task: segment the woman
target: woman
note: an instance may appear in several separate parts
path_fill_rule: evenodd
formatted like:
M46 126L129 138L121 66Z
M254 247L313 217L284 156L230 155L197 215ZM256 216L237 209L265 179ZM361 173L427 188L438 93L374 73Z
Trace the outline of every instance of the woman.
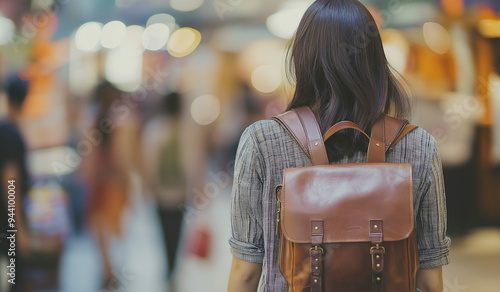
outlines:
M187 180L182 155L181 119L182 109L182 97L176 91L165 96L160 106L161 112L146 124L143 135L143 173L146 187L154 195L163 235L168 270L167 279L171 288L169 291L175 291L173 281L182 229L184 204L186 199Z
M385 57L377 26L367 9L356 0L317 0L308 9L299 26L289 53L297 88L288 109L309 106L315 114L323 133L335 123L345 120L353 121L367 132L382 113L392 113L401 118L409 112L409 102L404 90L392 74ZM228 290L232 292L257 291L287 292L287 286L278 268L278 253L279 239L276 233L274 187L281 183L284 169L311 165L310 161L290 134L275 121L268 120L254 123L242 134L236 160L232 207L232 235L230 242L233 259ZM387 152L386 162L412 164L413 169L415 220L420 261L420 269L417 276L417 287L424 292L443 291L442 266L449 263L449 240L446 236L446 210L441 165L435 139L423 129L413 131ZM344 132L325 143L330 163L360 163L366 161L367 140L357 133Z
M96 238L102 256L104 276L103 288L109 288L114 281L113 268L109 251L110 240L114 237L121 237L123 233L122 222L124 212L129 203L129 198L132 187L132 174L138 165L139 117L124 101L125 94L108 82L104 82L97 87L95 95L99 110L93 128L86 133L93 133L92 142L95 146L90 153L83 161L83 171L89 186L90 198L88 209L88 216L89 226Z

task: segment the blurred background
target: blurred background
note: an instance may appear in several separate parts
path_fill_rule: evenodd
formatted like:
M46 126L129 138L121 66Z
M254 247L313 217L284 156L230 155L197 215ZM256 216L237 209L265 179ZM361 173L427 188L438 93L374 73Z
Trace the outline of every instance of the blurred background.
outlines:
M294 87L284 76L284 51L302 15L312 1L300 0L0 0L0 118L23 138L15 140L0 131L0 167L4 167L12 151L21 149L13 162L26 177L17 188L19 220L17 283L14 291L58 291L81 292L108 291L226 291L231 261L228 242L230 234L229 212L234 158L239 137L247 125L283 112ZM452 263L444 269L444 291L500 292L500 111L500 0L364 0L378 22L389 62L411 83L415 106L412 120L435 136L438 142L443 163L447 195L449 234L452 238ZM6 272L7 259L2 250L0 291L8 291ZM0 229L0 241L5 242L7 235Z

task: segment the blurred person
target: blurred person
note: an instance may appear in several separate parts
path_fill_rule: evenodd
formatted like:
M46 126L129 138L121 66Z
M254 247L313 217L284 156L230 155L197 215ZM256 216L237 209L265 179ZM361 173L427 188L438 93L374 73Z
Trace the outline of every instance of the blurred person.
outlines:
M167 256L166 260L168 271L167 278L172 292L173 286L172 276L176 268L176 259L178 254L186 195L187 183L184 163L182 159L181 128L182 98L178 93L172 92L164 97L160 105L160 112L146 124L143 135L143 173L146 187L155 198L164 240L165 250Z
M139 118L132 108L126 102L124 93L108 82L104 82L97 86L95 93L95 99L98 105L98 113L92 129L85 131L85 138L89 140L87 144L95 146L89 150L90 154L83 159L83 175L89 187L90 197L87 214L89 227L96 237L102 257L104 273L103 287L106 288L114 282L113 268L109 252L110 241L113 237L119 238L123 235L122 221L124 211L129 204L133 183L132 176L138 164L137 156L139 151Z
M355 123L369 134L374 123L383 114L394 113L398 118L410 113L410 104L405 90L392 73L385 56L379 32L369 11L357 0L317 0L308 9L303 17L289 51L290 63L296 84L294 96L287 110L308 105L317 118L322 133L338 122L347 120ZM286 292L287 284L279 271L278 258L279 237L276 233L276 204L274 191L276 186L282 183L284 169L309 166L311 162L290 133L276 121L266 120L255 123L246 129L241 138L236 159L234 179L231 222L233 235L229 241L233 258L228 287L229 292L261 291ZM392 163L407 163L412 165L415 220L420 266L416 280L416 291L430 292L443 291L442 266L449 264L450 240L446 235L446 203L441 163L436 140L425 130L418 128L407 135L386 153L386 161ZM333 164L366 162L367 142L361 134L343 131L325 143L329 161Z
M15 238L15 254L13 257L8 256L9 264L12 257L15 260L15 285L9 284L8 291L22 291L23 267L23 259L28 255L31 249L29 235L24 216L23 201L28 189L28 173L26 165L26 147L24 141L18 128L21 118L21 110L28 91L28 83L20 78L16 73L7 77L5 89L8 101L8 115L7 120L0 121L0 225L0 257L6 257L8 254L10 240L7 239L7 230L16 229ZM8 227L8 221L10 212L8 212L9 180L15 180L15 210L14 212L15 228ZM8 273L3 265L0 269L1 273Z

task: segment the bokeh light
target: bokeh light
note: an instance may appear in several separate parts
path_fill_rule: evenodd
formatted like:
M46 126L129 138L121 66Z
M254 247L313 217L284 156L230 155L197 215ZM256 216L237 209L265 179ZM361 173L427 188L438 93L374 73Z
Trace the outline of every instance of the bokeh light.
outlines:
M136 55L140 54L144 52L144 48L142 44L142 37L144 32L144 28L140 26L136 25L131 25L126 28L126 32L124 40L118 48L122 50L126 53L130 55Z
M125 37L126 33L126 26L123 22L119 21L111 21L106 24L102 27L101 40L101 45L105 48L111 49L117 47L121 44Z
M221 106L219 99L215 96L211 95L204 95L197 98L192 102L191 107L191 116L195 122L201 125L208 125L214 122L218 118L220 114Z
M154 23L146 28L142 36L142 44L146 50L156 51L165 47L167 43L169 37L170 31L168 26L162 23Z
M448 52L451 46L451 37L447 30L439 23L432 22L428 22L423 25L423 33L425 41L429 48L433 51L439 54L444 54Z
M275 72L272 75L281 80L285 73L284 68L286 42L279 39L266 39L253 42L244 48L239 55L238 66L240 78L252 81L254 77L258 86L263 83L258 81L260 78L258 72L264 69L256 70L260 67L267 68L274 68L269 70L269 72ZM276 84L271 80L269 81L264 81L264 84ZM267 86L263 85L267 88L274 88L276 85ZM265 76L270 73L264 73ZM259 89L255 88L261 92ZM268 91L268 89L263 91Z
M169 53L173 56L178 58L187 56L193 52L197 48L201 41L201 33L195 29L187 27L179 29L172 34L168 42L167 47Z
M167 25L171 33L175 30L176 26L176 21L174 17L172 15L164 13L160 13L154 15L149 18L146 24L146 28L154 24L155 24L159 23Z
M313 1L308 0L306 1L291 1L287 3L285 7L284 7L276 13L272 15L267 18L266 25L269 31L276 36L284 39L288 39L292 37L296 30L304 13Z
M405 37L399 30L393 29L387 29L382 32L383 47L388 61L391 66L395 71L400 73L405 71L407 64L410 44Z
M97 22L88 22L80 26L75 35L75 44L78 49L83 51L92 52L98 50L101 37L102 28L102 24Z
M176 10L181 11L192 11L198 9L204 2L204 0L171 0L170 3L171 7Z
M496 38L500 37L500 20L486 19L479 21L478 28L479 32L484 36L488 38Z
M12 41L13 36L14 38L15 26L11 19L5 18L0 16L0 45L5 45Z
M105 76L107 80L123 91L131 92L137 90L141 84L142 80L142 67L143 63L141 54L133 54L131 55L129 51L118 49L111 49L106 55L105 66Z
M251 79L252 84L254 88L263 93L270 93L276 91L282 83L281 70L280 66L264 65L257 68L252 72Z

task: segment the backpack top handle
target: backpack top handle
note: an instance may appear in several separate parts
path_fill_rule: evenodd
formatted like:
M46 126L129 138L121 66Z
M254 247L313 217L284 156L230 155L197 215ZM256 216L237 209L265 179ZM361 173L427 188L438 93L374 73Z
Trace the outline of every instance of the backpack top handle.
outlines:
M333 126L327 131L323 137L325 142L333 135L339 131L346 129L354 129L360 132L366 136L369 140L368 154L367 161L369 163L385 162L385 147L386 143L385 134L385 119L382 117L377 121L372 128L372 137L368 136L361 128L354 123L349 121L343 121L338 123Z
M360 127L349 121L343 121L338 123L333 126L322 136L316 119L309 107L305 106L293 109L278 116L273 118L284 126L292 135L299 144L308 157L311 159L312 165L327 165L329 163L324 142L337 132L344 129L354 129L360 131L370 140L368 148L367 163L381 163L385 162L385 152L407 134L418 127L407 123L409 121L387 116L384 113L373 125L370 138Z
M354 129L359 131L360 132L370 140L370 136L369 136L360 128L354 123L349 121L341 121L330 128L323 136L324 142L325 142L332 136L339 131L346 129Z

